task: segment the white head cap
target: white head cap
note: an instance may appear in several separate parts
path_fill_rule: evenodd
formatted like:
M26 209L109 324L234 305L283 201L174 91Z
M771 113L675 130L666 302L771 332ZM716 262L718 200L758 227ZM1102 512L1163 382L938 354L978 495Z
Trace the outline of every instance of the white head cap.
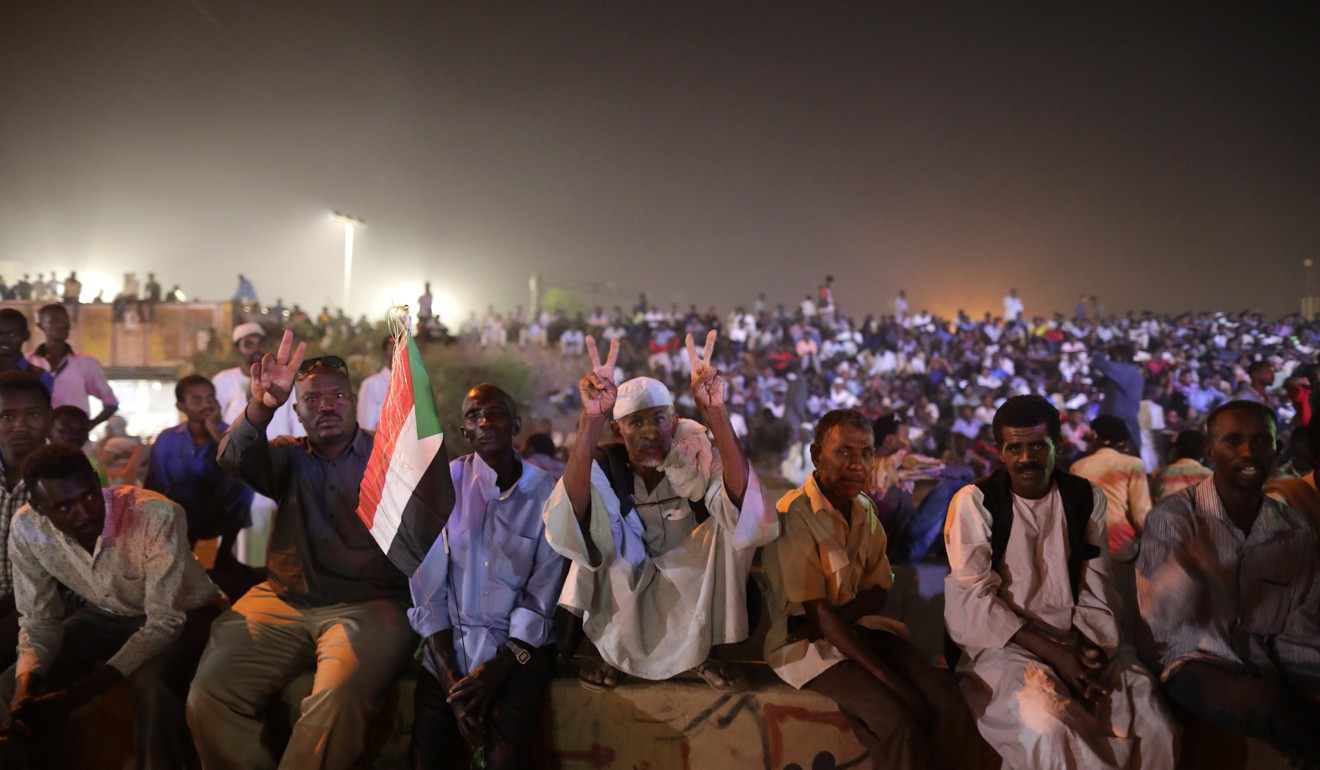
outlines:
M255 335L265 337L265 332L263 328L259 323L253 322L248 322L237 325L233 328L232 335L232 341L236 343L248 336Z
M613 418L617 420L634 413L645 409L664 406L672 406L674 402L672 395L667 387L659 381L648 377L638 377L619 384L613 411Z

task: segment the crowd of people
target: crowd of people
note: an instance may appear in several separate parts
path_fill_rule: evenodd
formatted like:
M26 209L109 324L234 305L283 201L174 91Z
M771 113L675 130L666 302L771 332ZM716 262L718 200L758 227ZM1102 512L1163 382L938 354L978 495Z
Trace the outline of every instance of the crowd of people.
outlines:
M521 406L496 383L472 383L461 405L461 436L473 450L419 486L433 539L415 571L404 572L356 513L395 356L395 339L382 341L383 369L356 387L341 356L308 357L289 330L275 339L261 323L241 322L231 331L233 367L210 377L184 376L174 389L182 421L151 446L142 487L108 481L83 450L90 427L111 418L117 406L96 362L68 348L69 311L56 302L37 312L45 343L24 356L30 333L22 312L0 308L0 541L0 702L8 704L0 750L40 767L43 749L78 707L126 679L134 702L138 767L350 767L364 752L371 715L421 643L411 751L413 767L532 767L531 738L559 655L590 651L575 675L585 689L608 692L628 677L651 682L691 672L722 694L748 689L747 671L726 649L748 637L748 577L759 552L769 619L763 658L783 682L834 699L876 767L1175 767L1179 719L1189 716L1268 742L1298 767L1320 766L1320 498L1311 466L1320 425L1310 426L1320 325L1250 313L1107 317L1086 297L1072 316L1031 317L1014 289L1000 317L936 319L899 294L893 314L852 320L837 309L829 279L792 311L755 304L727 315L638 307L578 319L498 317L459 330L478 345L553 345L591 368L557 404L577 419L558 446L548 425L524 432ZM945 562L946 669L932 665L883 611L898 563ZM266 709L300 672L316 672L286 743L267 745ZM261 517L271 520L264 570L237 568L232 541ZM774 501L754 461L776 460L793 489ZM210 572L192 555L197 540L221 539ZM435 329L427 304L418 341ZM88 415L90 393L105 407Z

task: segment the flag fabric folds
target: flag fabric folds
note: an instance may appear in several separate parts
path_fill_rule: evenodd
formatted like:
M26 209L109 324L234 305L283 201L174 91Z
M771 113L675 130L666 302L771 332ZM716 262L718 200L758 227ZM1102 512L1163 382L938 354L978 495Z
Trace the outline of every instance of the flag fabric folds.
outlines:
M361 485L358 515L389 559L407 575L413 575L444 527L454 507L455 495L447 455L443 446L443 430L421 353L405 326L396 339L390 381L368 465Z

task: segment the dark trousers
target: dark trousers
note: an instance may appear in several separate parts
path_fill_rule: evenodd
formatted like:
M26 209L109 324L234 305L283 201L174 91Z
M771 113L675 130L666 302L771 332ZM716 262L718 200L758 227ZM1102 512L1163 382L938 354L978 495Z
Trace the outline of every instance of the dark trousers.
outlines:
M803 689L819 692L834 700L852 725L860 743L867 749L872 767L878 769L959 768L977 768L989 763L994 766L993 755L976 730L969 710L952 673L932 666L910 642L893 634L859 627L856 631L863 642L876 652L894 674L924 696L928 713L921 719L911 713L907 706L863 667L850 660L836 664L806 684Z
M542 711L547 687L554 673L555 646L551 645L533 651L531 660L526 664L514 666L509 676L493 697L491 711L486 720L488 742L485 748L486 766L492 770L514 770L531 766L530 743ZM447 691L429 671L421 669L415 689L413 730L410 749L413 770L448 770L459 767L460 758L466 756L465 743L459 731L457 721L446 699Z
M17 654L18 628L19 613L15 610L0 616L0 670L7 669L15 663ZM0 704L5 706L7 709L7 704Z
M1170 699L1197 717L1220 727L1265 740L1298 767L1320 769L1320 704L1289 689L1285 683L1267 679L1242 668L1193 661L1185 664L1166 680L1166 691Z
M163 651L141 665L128 676L134 711L136 766L140 770L163 768L199 767L185 720L185 699L199 659L208 639L211 623L223 611L221 606L212 604L189 611L181 634ZM68 616L63 622L64 634L58 655L41 681L38 694L64 688L106 662L143 626L145 619L115 616L84 607ZM0 703L11 704L15 686L15 672L12 665L0 678ZM40 767L41 746L34 745L31 766Z

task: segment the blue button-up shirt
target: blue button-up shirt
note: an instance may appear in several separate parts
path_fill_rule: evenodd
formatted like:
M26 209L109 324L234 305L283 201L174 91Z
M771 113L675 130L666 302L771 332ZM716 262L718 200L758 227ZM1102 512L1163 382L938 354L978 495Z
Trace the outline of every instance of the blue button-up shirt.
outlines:
M562 588L563 560L546 542L542 509L556 483L546 473L524 462L520 479L502 494L496 484L496 472L474 453L452 461L450 468L457 499L449 522L410 581L414 608L408 612L412 626L423 638L453 628L456 663L464 676L489 660L512 638L533 649L555 642L552 618ZM428 648L423 663L434 674L438 670Z
M251 525L252 490L220 468L217 461L218 441L210 438L200 446L196 446L185 422L159 433L152 446L147 475L143 485L147 489L161 493L180 505L188 518L188 535L191 540L205 539L220 536L234 523L244 528ZM227 430L228 426L221 423L220 430Z

